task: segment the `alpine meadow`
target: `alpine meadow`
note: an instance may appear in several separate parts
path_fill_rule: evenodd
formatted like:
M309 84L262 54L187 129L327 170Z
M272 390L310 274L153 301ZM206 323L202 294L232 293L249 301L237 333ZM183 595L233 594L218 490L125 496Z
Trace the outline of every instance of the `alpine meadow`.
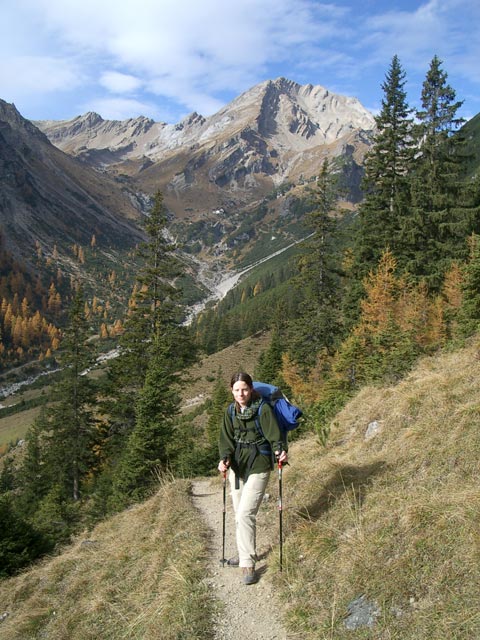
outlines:
M143 118L110 122L91 112L69 121L27 121L14 106L0 100L0 598L0 640L228 639L219 620L229 608L228 567L216 566L222 511L222 479L217 470L219 426L231 399L229 384L232 373L247 370L255 380L278 386L304 413L299 427L289 434L289 463L279 476L273 471L258 516L264 566L258 586L237 586L259 602L266 588L283 636L264 629L251 639L304 639L473 640L480 637L479 489L480 445L480 114L465 122L460 115L462 104L438 55L430 59L415 109L406 91L407 75L397 54L386 67L378 113L372 114L355 99L282 78L258 84L209 117L193 113L175 126ZM204 487L216 495L218 513L213 525L197 506ZM241 601L239 617L262 625Z

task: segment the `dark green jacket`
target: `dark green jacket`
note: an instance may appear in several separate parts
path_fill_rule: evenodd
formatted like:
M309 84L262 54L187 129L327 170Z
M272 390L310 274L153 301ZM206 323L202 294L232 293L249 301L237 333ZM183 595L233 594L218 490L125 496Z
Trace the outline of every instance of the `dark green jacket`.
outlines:
M259 435L255 422L256 411L253 417L247 420L242 420L235 409L232 420L229 408L225 410L220 430L219 443L220 459L229 459L232 468L239 477L245 480L250 473L259 473L271 470L273 466L273 456L275 451L280 451L288 449L282 439L282 435L271 407L264 401L261 405L259 418L264 438Z

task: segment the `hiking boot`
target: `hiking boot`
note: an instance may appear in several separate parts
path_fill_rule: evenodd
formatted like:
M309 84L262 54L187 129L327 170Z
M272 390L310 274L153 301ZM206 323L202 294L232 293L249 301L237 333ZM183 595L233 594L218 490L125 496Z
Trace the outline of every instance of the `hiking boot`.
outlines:
M257 580L257 579L254 567L244 567L242 570L243 575L242 578L243 583L247 585L254 584Z
M237 557L233 557L228 559L226 564L229 566L234 567L238 567L239 565L239 558Z

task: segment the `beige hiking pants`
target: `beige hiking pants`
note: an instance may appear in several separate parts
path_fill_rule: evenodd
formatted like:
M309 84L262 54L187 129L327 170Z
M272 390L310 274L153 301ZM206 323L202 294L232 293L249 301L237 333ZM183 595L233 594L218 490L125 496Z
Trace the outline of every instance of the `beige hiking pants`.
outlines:
M236 530L236 540L239 557L239 567L254 567L256 558L256 516L263 498L268 483L270 472L256 473L252 473L244 483L240 478L239 485L239 489L235 489L235 474L231 469L229 472L229 479L233 506L235 514Z

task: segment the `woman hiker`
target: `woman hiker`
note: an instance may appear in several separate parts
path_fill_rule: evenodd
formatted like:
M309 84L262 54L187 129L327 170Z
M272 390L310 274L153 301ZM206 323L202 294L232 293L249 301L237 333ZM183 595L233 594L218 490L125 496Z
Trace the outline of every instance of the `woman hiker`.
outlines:
M274 457L282 463L287 463L286 446L271 407L268 403L262 402L260 394L254 390L252 378L249 374L242 372L233 375L230 385L234 400L234 404L225 410L219 436L219 451L221 459L217 469L222 473L228 472L236 525L236 538L238 558L229 559L228 564L242 567L242 579L245 584L252 584L256 582L255 566L256 556L256 517L266 489L271 471L274 467ZM259 420L263 436L258 430L255 420Z

